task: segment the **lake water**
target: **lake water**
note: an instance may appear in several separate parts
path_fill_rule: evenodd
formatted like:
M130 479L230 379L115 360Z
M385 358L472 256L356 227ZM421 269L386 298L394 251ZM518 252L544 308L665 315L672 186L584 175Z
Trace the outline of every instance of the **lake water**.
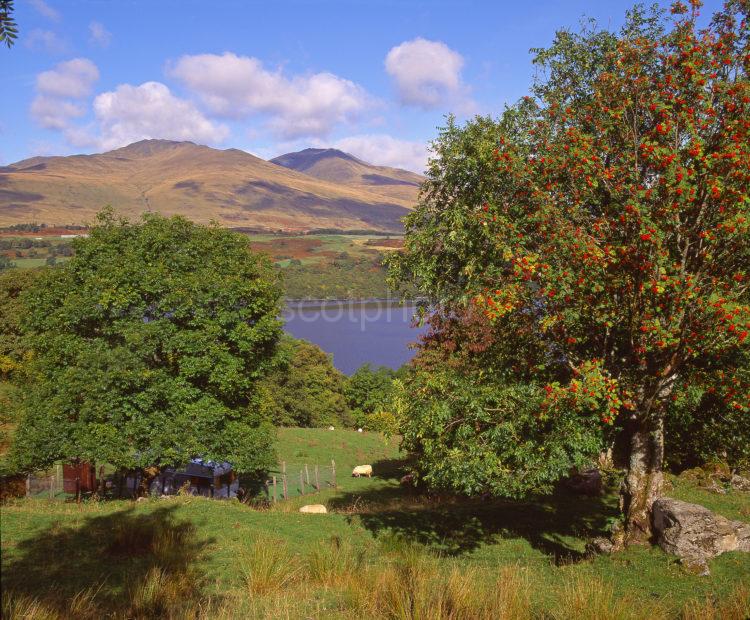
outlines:
M295 337L307 340L316 344L325 351L332 354L335 367L346 374L351 374L365 362L375 366L381 365L396 369L411 359L414 353L409 347L425 329L412 327L412 322L416 309L415 305L397 304L386 301L303 301L288 303L284 312L285 330Z

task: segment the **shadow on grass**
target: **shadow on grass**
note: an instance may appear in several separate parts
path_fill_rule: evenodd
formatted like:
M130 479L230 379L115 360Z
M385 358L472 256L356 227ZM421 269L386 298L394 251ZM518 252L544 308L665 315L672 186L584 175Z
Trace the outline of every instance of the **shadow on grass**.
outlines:
M549 556L557 565L583 560L585 538L606 535L607 524L618 515L616 496L585 497L560 489L549 495L532 496L525 500L479 499L450 496L423 496L392 484L367 491L346 493L328 502L333 509L350 514L349 519L358 519L364 527L377 536L388 534L425 546L433 552L449 556L460 556L502 539L523 538L534 548ZM406 460L385 460L373 463L374 477L390 483L405 473Z
M54 525L19 543L11 557L3 561L3 616L11 606L32 601L50 613L65 617L95 618L115 614L125 617L153 618L170 616L177 611L193 609L204 601L204 577L197 567L205 548L212 540L199 540L191 523L178 521L173 513L178 506L170 506L139 513L132 508L101 516L88 517L76 526Z

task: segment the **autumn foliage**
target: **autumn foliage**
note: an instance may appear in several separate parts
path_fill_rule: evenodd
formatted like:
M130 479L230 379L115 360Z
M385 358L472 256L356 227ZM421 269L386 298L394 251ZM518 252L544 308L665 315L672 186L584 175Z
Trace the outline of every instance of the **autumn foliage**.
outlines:
M436 143L436 154L420 207L407 224L406 254L396 261L396 270L442 304L467 302L485 314L498 334L529 353L525 373L544 380L540 420L574 410L633 437L622 508L639 534L648 534L650 503L661 491L664 415L679 383L708 381L727 406L750 415L750 387L737 364L748 358L739 353L750 345L750 55L747 1L731 1L701 29L700 2L673 4L670 17L634 10L618 35L591 29L578 36L560 32L552 48L536 51L541 74L530 95L509 110L496 122L491 173L467 156L460 160L445 141L454 127ZM528 347L528 333L535 334L535 347Z

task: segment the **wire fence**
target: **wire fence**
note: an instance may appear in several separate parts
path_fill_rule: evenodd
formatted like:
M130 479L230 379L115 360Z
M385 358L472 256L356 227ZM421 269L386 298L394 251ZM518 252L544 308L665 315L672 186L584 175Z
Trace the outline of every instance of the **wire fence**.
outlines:
M322 490L330 488L336 488L336 461L332 459L329 465L321 466L317 464L307 464L292 466L288 471L286 462L281 463L278 470L266 479L264 486L267 501L274 503L292 498L318 493Z
M139 492L139 478L137 472L112 472L105 474L105 468L101 466L97 469L90 465L73 467L59 464L52 469L45 472L39 472L25 476L25 496L34 498L65 499L95 494L103 498L135 498ZM334 459L325 465L304 463L289 465L285 462L281 462L276 469L271 471L265 480L239 478L242 490L237 496L245 501L259 500L272 503L317 493L326 489L335 489L337 485L337 467ZM212 498L214 494L206 494Z

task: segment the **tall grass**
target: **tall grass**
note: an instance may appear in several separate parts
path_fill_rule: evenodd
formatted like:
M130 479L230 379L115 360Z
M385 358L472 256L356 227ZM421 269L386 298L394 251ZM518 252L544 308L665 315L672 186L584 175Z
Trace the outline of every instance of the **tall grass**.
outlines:
M430 554L423 548L397 537L384 537L380 544L362 548L334 537L307 554L295 553L283 540L259 536L239 558L242 588L229 587L224 601L203 596L201 575L171 559L176 552L175 545L185 544L190 531L173 526L155 536L126 528L112 533L111 553L160 558L143 574L125 585L126 595L115 600L107 599L107 582L94 585L69 598L51 593L39 598L3 592L1 617L10 619L41 620L110 618L224 620L235 618L279 619L318 618L354 618L366 620L595 620L674 619L689 620L745 620L750 612L750 590L744 586L722 600L698 600L676 610L665 601L645 599L635 593L622 595L601 578L574 576L542 597L536 589L549 586L532 582L530 569L514 566L495 569L468 566Z

